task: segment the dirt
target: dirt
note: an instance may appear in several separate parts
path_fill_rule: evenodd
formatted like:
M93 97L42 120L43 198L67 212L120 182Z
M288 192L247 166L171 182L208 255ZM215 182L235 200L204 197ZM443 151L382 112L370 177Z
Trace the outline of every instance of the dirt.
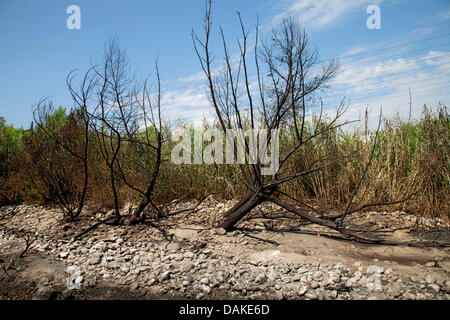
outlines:
M57 209L29 206L2 208L2 214L16 210L12 217L0 220L0 258L4 270L0 270L0 299L175 299L179 298L198 299L251 299L255 298L272 299L284 298L367 299L371 298L388 299L449 299L449 276L450 264L448 227L437 231L416 231L416 217L403 213L371 212L353 216L348 222L351 226L384 226L383 231L397 230L375 235L393 240L418 243L424 240L432 240L442 247L412 247L404 245L392 246L365 244L339 239L339 234L319 226L309 225L298 227L301 221L295 220L275 222L263 218L240 222L238 230L225 234L213 228L211 218L233 204L206 203L194 214L171 218L159 225L163 232L149 225L121 226L102 225L76 243L71 238L100 218L85 213L77 223L68 224L61 220ZM349 287L348 279L374 265L384 270L381 278L384 288L377 291L368 291L363 284ZM68 268L71 264L83 268L80 288L75 290L67 288ZM37 236L36 240L23 256L19 257L25 246L24 234ZM329 281L326 275L336 269L340 273L339 280ZM267 275L268 280L258 280L259 270ZM307 268L306 277L301 279L300 268ZM108 266L116 261L120 265L114 270ZM244 281L241 274L250 273L250 277ZM98 253L100 262L90 261ZM133 272L143 265L146 269L141 272ZM205 274L208 280L201 279L196 274ZM307 286L307 294L297 293ZM223 270L226 279L217 281L221 276ZM323 274L315 279L317 271ZM274 279L268 274L275 271ZM163 273L169 269L169 277ZM268 206L266 212L274 209ZM165 236L172 238L169 243ZM370 279L368 274L362 279Z

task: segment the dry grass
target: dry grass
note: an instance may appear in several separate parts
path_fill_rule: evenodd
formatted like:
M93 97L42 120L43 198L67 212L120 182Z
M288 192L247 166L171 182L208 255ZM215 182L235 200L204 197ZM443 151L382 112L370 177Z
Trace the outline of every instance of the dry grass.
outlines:
M388 208L411 212L419 216L438 217L448 222L450 197L449 154L449 118L446 106L441 106L435 111L425 107L421 119L415 123L402 122L399 118L384 119L374 157L362 187L356 197L355 206L359 203L392 201L404 198L414 193L410 201ZM338 163L328 169L289 182L280 188L301 199L307 200L323 208L344 209L368 161L372 145L370 140L358 133L350 133L337 129L304 145L291 159L284 169L286 173L304 168L320 156L335 158L357 151L355 155ZM81 165L68 154L59 150L37 133L22 132L22 139L28 143L8 156L0 155L0 160L7 158L1 165L8 175L2 174L0 181L8 190L20 195L12 198L33 202L52 201L52 183L46 180L46 172L51 169L64 174L65 181L60 181L69 187L66 191L76 193L79 189L76 185L81 180ZM193 199L212 191L219 192L218 197L225 199L236 198L242 194L243 188L239 178L239 168L235 165L174 165L170 160L170 152L175 142L165 142L163 152L163 161L154 197L159 204L182 198ZM88 201L98 207L113 207L108 181L108 171L101 160L95 138L90 146L90 181L88 193ZM145 184L137 170L132 152L123 147L120 158L128 178L139 184ZM121 205L141 199L135 192L119 181L118 185ZM280 153L289 148L294 142L287 130L280 137ZM67 133L79 132L76 122L60 127ZM50 167L39 161L43 152ZM5 134L0 129L0 143L5 143ZM67 139L79 139L66 134ZM66 199L77 197L69 194ZM4 144L0 150L5 152ZM17 157L12 162L11 157Z

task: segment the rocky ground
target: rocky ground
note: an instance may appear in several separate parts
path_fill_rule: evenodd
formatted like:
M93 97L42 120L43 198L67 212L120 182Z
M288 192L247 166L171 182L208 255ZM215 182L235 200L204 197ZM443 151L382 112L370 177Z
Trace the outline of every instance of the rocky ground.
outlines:
M230 233L212 227L219 215L231 206L233 202L221 203L209 200L200 205L197 212L166 219L156 227L149 224L126 226L101 225L77 241L72 238L85 228L94 224L103 214L93 216L85 213L79 222L70 224L63 222L57 210L36 206L3 207L0 211L0 299L278 299L418 299L450 299L450 259L448 247L422 247L371 245L335 239L339 235L321 227L302 224L300 220L269 220L264 217L280 210L270 205L261 207L246 221L239 224L239 229ZM438 231L416 232L416 217L400 212L371 212L358 214L347 221L351 225L375 228L395 239L406 241L433 241L449 244L449 227L441 224ZM26 239L33 242L28 250L20 257L26 245ZM188 207L194 203L182 203L179 207Z

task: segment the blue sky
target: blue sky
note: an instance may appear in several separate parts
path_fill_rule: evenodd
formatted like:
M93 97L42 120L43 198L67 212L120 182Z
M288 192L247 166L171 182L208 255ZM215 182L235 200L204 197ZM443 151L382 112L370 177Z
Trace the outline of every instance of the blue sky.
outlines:
M192 29L200 30L205 6L204 0L131 1L79 0L64 1L44 0L0 0L0 86L1 90L0 115L16 126L28 127L32 119L31 106L44 96L52 96L55 103L71 108L72 104L64 82L67 75L73 69L85 70L101 56L105 42L113 35L117 35L127 52L130 63L138 76L144 76L153 71L154 62L157 57L163 82L164 106L167 117L198 123L205 117L211 119L213 110L209 105L205 94L204 79L192 45L190 34ZM262 30L269 30L284 16L294 16L309 32L311 41L318 47L322 61L339 55L341 67L325 99L326 105L332 107L338 97L346 96L350 99L348 118L356 117L368 105L375 114L381 105L385 114L398 113L405 117L409 110L409 87L412 91L413 117L417 118L424 103L435 105L439 102L449 104L450 97L450 0L419 1L415 0L244 0L216 0L213 4L213 17L216 28L220 23L229 41L236 43L240 33L236 12L240 11L248 30L253 31L258 13ZM381 12L381 30L370 30L366 27L367 7L372 4L379 5ZM68 5L78 5L81 10L81 30L69 30L66 26ZM220 47L216 41L213 48L220 62Z

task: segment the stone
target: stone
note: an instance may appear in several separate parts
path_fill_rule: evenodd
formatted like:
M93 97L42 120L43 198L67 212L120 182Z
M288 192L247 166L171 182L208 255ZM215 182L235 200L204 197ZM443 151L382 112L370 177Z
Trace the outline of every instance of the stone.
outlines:
M139 283L135 282L130 286L130 291L137 291L135 290L139 289L140 286Z
M276 300L280 300L284 299L284 295L283 292L279 291L277 291L276 293L275 291L274 299Z
M371 265L367 267L366 273L371 274L376 273L380 274L384 272L384 270L383 268L376 265ZM377 259L373 259L375 262L375 260L379 261Z
M95 265L100 264L102 259L102 255L98 254L93 255L90 259L89 257L88 263L91 265Z
M414 300L416 297L413 293L407 292L403 294L403 297L408 300Z
M317 271L314 275L315 280L316 279L320 279L322 276L322 272L321 271Z
M255 283L260 284L262 284L266 282L267 280L267 276L266 278L265 274L258 274L255 278Z
M301 274L307 273L308 271L309 270L305 267L302 267L298 269L297 272Z
M316 293L311 291L310 291L305 294L305 298L309 299L310 300L316 300L318 297Z
M333 291L328 292L328 294L327 294L329 298L334 299L336 299L338 295L338 292L335 290L331 290Z
M220 235L224 235L226 234L226 230L223 228L215 228L214 231L215 234Z
M355 278L351 278L347 280L346 283L346 287L350 287L350 288L355 286L357 281Z
M393 269L391 268L387 268L384 272L384 274L389 275L393 273Z
M330 282L332 282L336 283L340 282L341 276L341 274L337 272L329 272L328 274Z
M439 293L440 291L440 287L436 284L430 284L427 286L435 292L435 293Z
M422 300L426 299L426 296L422 293L416 293L416 299L418 300Z
M300 274L296 274L292 277L292 281L296 282L301 280L302 276Z
M395 298L399 297L403 292L402 288L398 283L395 283L388 285L386 289L387 293L391 296Z
M211 292L211 288L208 286L203 284L203 285L200 286L200 289L203 293L208 294Z
M171 272L169 271L165 271L161 276L161 280L164 281L164 280L168 280L170 277Z
M425 279L425 281L427 284L431 284L435 283L435 279L430 275L427 275Z
M300 297L304 295L308 292L309 289L308 286L303 286L299 289L298 294Z
M39 287L33 295L32 299L35 300L51 300L56 298L58 294L58 292L49 287Z

